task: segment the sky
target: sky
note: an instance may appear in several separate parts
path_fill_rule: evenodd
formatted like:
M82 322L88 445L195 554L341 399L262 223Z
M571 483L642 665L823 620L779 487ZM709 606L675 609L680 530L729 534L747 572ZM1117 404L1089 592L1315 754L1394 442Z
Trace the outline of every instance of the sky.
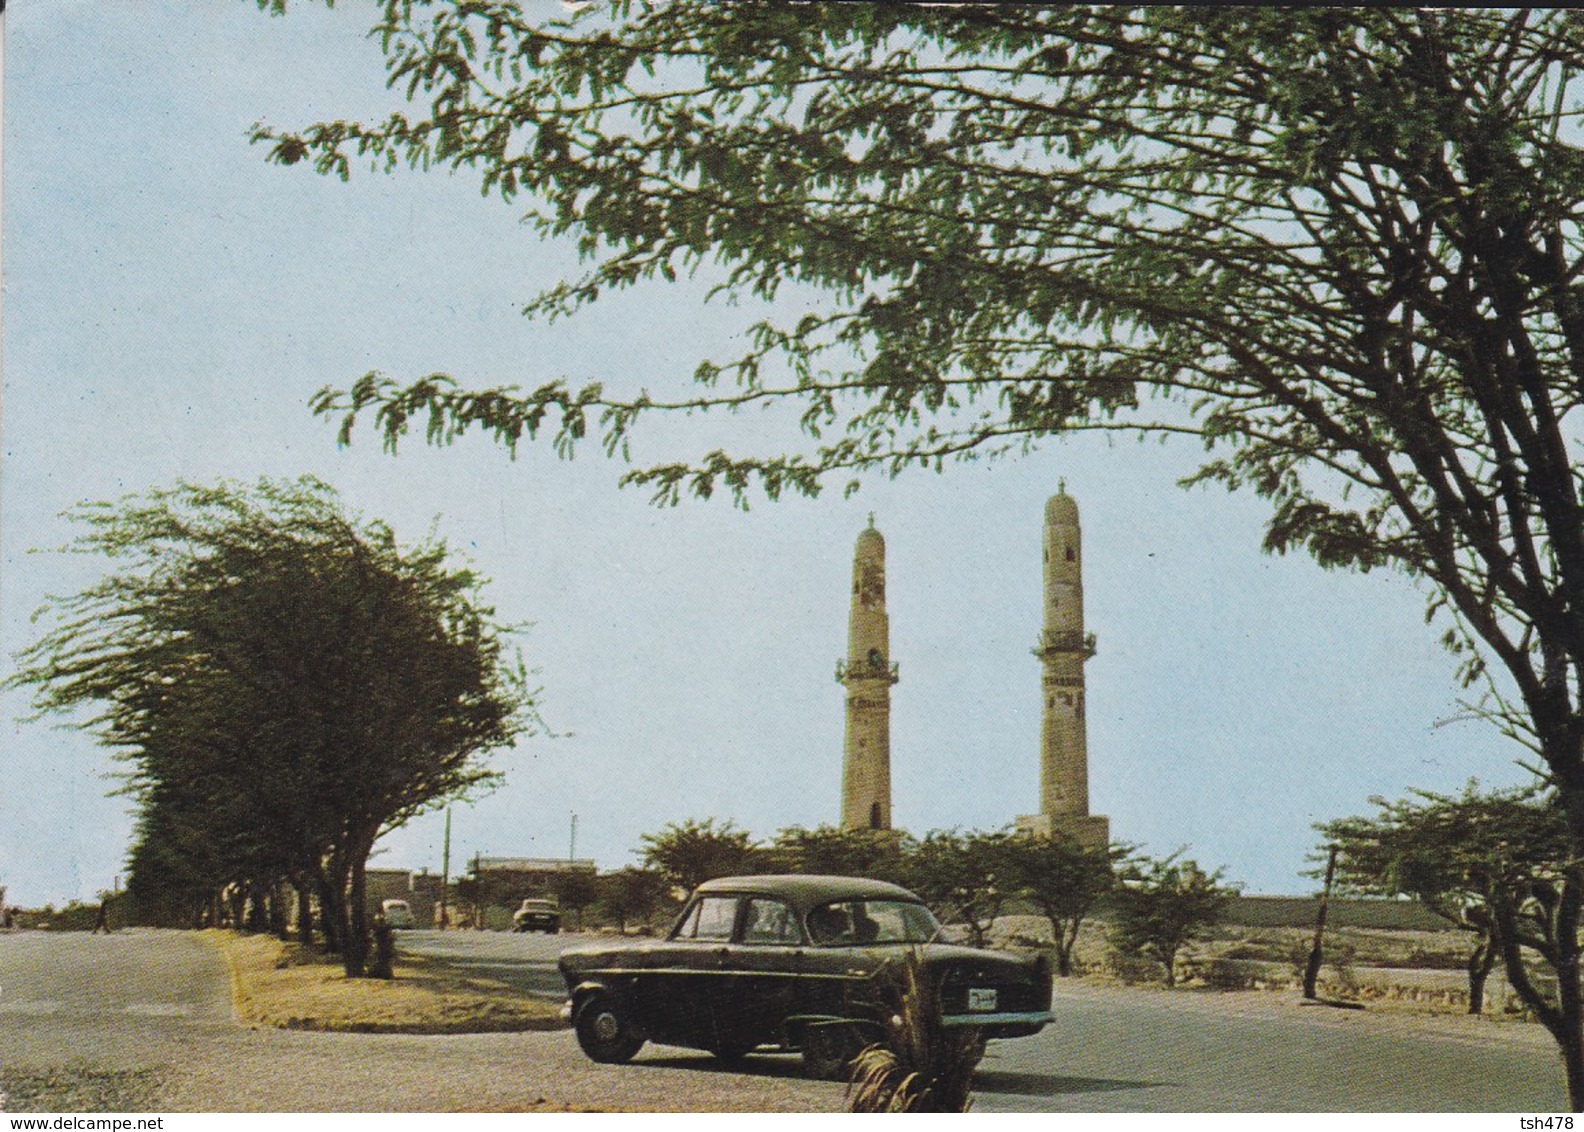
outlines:
M1100 649L1086 667L1091 811L1109 816L1113 837L1159 856L1179 849L1253 893L1310 893L1315 822L1368 810L1370 796L1524 782L1520 750L1480 724L1460 722L1453 665L1424 623L1425 594L1399 575L1326 573L1306 558L1259 552L1266 505L1251 495L1176 486L1203 454L1194 444L1072 437L1021 458L864 480L861 491L734 508L725 497L663 509L616 483L625 467L590 445L569 462L530 444L515 459L478 437L438 450L412 440L392 457L364 429L347 448L306 406L315 391L377 369L405 381L440 369L476 386L604 379L619 387L680 391L700 358L729 356L756 308L704 301L698 284L638 288L548 327L519 314L532 295L578 269L574 248L542 240L463 175L355 172L348 183L268 164L248 127L380 114L394 106L363 5L294 5L287 18L266 18L252 4L37 0L7 13L4 82L4 394L0 438L0 673L40 629L29 618L49 597L93 585L107 563L48 552L71 538L66 508L174 483L314 474L335 486L349 506L415 540L434 530L492 581L486 593L504 619L532 624L519 643L538 676L541 714L551 729L491 758L505 780L493 794L453 807L452 872L473 855L593 857L603 869L634 863L642 835L687 818L727 819L758 837L839 820L844 697L833 671L844 651L853 544L871 512L885 537L892 658L901 665L891 719L894 823L909 830L1000 828L1038 807L1042 505L1063 481L1082 511L1086 618ZM54 719L32 720L26 693L0 694L0 886L22 907L90 898L120 882L134 819L109 752ZM721 447L774 451L787 440L778 421L745 415L672 420L639 433L637 459L683 459ZM443 817L437 812L385 837L373 867L441 869ZM788 322L819 297L784 292L774 313Z

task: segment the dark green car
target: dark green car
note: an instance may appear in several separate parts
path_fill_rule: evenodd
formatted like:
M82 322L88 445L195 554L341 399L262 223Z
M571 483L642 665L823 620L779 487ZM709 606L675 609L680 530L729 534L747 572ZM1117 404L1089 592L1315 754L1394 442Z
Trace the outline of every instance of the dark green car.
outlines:
M629 941L575 948L562 952L559 966L570 993L565 1012L586 1055L599 1062L626 1062L647 1042L708 1050L724 1060L736 1060L756 1050L801 1051L810 1076L835 1077L861 1047L883 1038L903 969L912 964L942 1027L969 1027L984 1040L1032 1035L1051 1021L1052 978L1046 958L938 943L939 922L921 900L905 888L879 881L835 876L752 876L709 880L695 891L665 941Z

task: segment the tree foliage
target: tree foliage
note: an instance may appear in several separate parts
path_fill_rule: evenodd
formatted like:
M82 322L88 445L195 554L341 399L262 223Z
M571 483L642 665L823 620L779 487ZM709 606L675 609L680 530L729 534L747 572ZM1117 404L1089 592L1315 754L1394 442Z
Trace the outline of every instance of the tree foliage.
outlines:
M487 192L520 205L545 237L573 235L592 263L586 274L533 299L530 312L564 314L614 289L702 270L727 291L775 301L789 282L818 290L820 302L754 326L746 355L701 364L693 394L614 399L601 386L467 391L443 374L404 385L375 374L318 402L347 425L366 412L391 444L418 421L435 441L478 427L511 444L546 431L564 448L595 432L616 449L641 417L667 407L798 399L813 449L776 457L724 453L630 473L668 499L681 492L817 490L825 473L934 463L1086 428L1193 433L1216 453L1198 475L1271 498L1270 549L1308 548L1325 566L1398 566L1430 580L1461 644L1476 641L1510 673L1523 705L1514 724L1576 773L1584 730L1576 705L1584 622L1566 597L1584 584L1584 525L1569 429L1584 365L1577 88L1584 27L1571 13L951 6L624 4L540 22L508 0L387 4L380 27L391 82L413 105L381 122L257 128L273 159L346 176L355 162L471 170Z
M670 823L658 833L643 835L641 855L645 867L657 871L684 894L689 893L700 884L710 879L759 871L760 854L749 833L738 828L729 820L717 825L714 817L702 820L688 819L680 823Z
M646 926L659 909L666 905L668 882L662 874L654 870L629 867L598 877L600 896L597 904L602 913L615 924L619 931L625 933L630 920L635 920Z
M1569 908L1576 854L1557 800L1533 788L1482 793L1471 783L1460 796L1448 796L1422 790L1403 800L1371 799L1378 809L1374 816L1337 819L1318 828L1339 849L1338 870L1344 883L1358 891L1413 897L1447 920L1476 934L1478 941L1469 959L1471 1012L1477 1013L1485 978L1498 955L1513 989L1566 1049L1571 1024L1567 1018L1567 984L1575 984L1581 954L1577 910ZM1525 953L1538 955L1557 976L1554 991L1529 977Z
M1222 870L1207 874L1195 861L1180 859L1177 854L1161 860L1140 859L1129 862L1115 894L1112 940L1123 953L1147 955L1163 965L1167 986L1175 985L1175 965L1178 954L1221 918L1236 890L1221 885Z
M326 485L308 480L176 487L107 503L81 505L70 514L85 532L67 549L111 560L116 571L78 595L53 600L49 630L20 654L12 686L32 685L39 710L67 712L128 763L127 787L142 806L129 888L169 902L201 901L227 887L265 889L283 879L314 891L349 974L361 974L367 953L362 876L375 839L419 814L495 779L478 755L509 743L533 723L525 672L506 648L492 611L478 602L480 580L468 569L448 566L445 545L433 541L403 549L386 526L349 518Z
M507 0L387 4L380 28L391 81L415 106L384 121L257 129L273 159L347 176L354 161L474 170L486 191L523 205L543 236L575 234L592 263L587 275L536 297L530 311L561 314L622 286L708 268L726 290L773 300L792 281L819 290L823 302L788 323L759 323L744 357L700 366L701 388L676 405L800 399L814 451L777 457L715 455L631 473L660 492L817 489L823 472L924 463L1092 427L1194 433L1217 453L1199 475L1271 498L1270 549L1307 548L1326 566L1399 566L1433 582L1438 599L1512 676L1525 708L1514 719L1548 754L1576 770L1584 729L1575 706L1584 624L1566 597L1584 584L1584 525L1568 427L1584 368L1579 202L1584 195L1575 98L1584 27L1571 13L941 6L618 5L540 24ZM366 411L391 443L419 420L436 441L479 426L510 444L547 430L565 447L596 431L614 448L663 398L607 399L603 387L465 391L440 375L407 386L373 375L318 403L350 424Z
M811 829L794 826L781 830L776 836L770 851L776 867L792 873L862 877L898 883L904 883L906 869L905 860L915 847L913 840L901 831L841 828L828 825L821 825Z
M1009 836L1003 832L936 830L925 835L903 861L907 886L920 896L946 922L959 919L967 928L974 946L983 946L994 921L1010 893L1004 851Z
M1086 846L1067 836L1018 833L1002 846L1004 881L1018 895L1032 903L1051 925L1056 954L1056 970L1061 977L1071 975L1073 951L1084 920L1117 887L1117 866L1130 852L1124 845Z

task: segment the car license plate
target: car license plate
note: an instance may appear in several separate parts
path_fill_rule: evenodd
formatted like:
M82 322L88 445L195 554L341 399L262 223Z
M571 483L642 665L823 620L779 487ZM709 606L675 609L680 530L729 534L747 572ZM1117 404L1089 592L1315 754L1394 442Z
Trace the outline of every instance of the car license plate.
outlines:
M992 988L969 988L967 1007L970 1012L987 1012L994 1011L997 1007L997 990Z

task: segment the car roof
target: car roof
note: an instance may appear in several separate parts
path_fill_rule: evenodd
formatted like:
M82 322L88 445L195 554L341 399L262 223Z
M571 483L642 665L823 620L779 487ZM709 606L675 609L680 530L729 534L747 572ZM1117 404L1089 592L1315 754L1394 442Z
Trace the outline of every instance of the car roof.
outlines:
M878 880L845 876L799 875L752 875L714 879L701 884L695 892L706 894L759 894L779 897L804 907L830 901L861 899L893 900L922 903L919 897L901 886Z

